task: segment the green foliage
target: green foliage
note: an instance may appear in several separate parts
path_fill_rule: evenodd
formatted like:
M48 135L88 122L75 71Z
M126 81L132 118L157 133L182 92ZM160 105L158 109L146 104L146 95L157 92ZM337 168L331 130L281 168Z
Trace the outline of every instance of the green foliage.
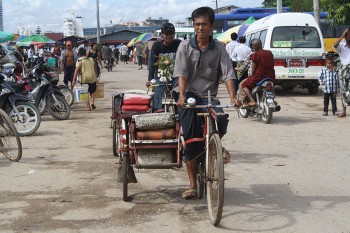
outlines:
M301 12L308 12L313 11L313 0L283 0L282 2L282 6L285 7L290 7L292 12L296 11ZM276 7L276 0L266 0L262 3L264 7Z
M345 24L350 25L350 4L349 0L321 0L320 2L320 6L322 11L328 12L328 17L327 15L328 20L333 22L336 24Z

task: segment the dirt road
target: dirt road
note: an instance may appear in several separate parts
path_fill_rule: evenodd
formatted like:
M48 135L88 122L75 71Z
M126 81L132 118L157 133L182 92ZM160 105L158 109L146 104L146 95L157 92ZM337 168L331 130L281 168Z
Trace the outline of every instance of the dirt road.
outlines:
M112 72L103 71L102 79L105 84L105 98L96 100L97 109L89 113L82 102L73 105L70 119L65 121L57 121L49 115L44 115L39 130L32 136L22 138L23 150L23 158L17 163L7 161L4 157L0 157L0 232L184 232L350 232L350 147L349 118L341 119L332 116L322 117L323 95L309 96L306 90L285 91L277 90L278 100L282 107L281 112L275 113L272 124L266 125L256 118L238 118L236 111L230 111L229 133L223 139L224 146L231 152L233 161L225 167L225 202L223 216L220 226L216 228L211 225L208 219L205 199L186 201L181 198L181 193L188 185L185 169L155 170L135 170L138 184L129 184L129 193L133 200L127 203L122 201L122 185L116 182L117 160L112 153L112 131L110 127L111 105L111 95L117 91L128 89L144 89L144 84L147 78L147 70L138 70L135 64L121 64ZM223 103L228 101L224 86L221 86L219 96Z

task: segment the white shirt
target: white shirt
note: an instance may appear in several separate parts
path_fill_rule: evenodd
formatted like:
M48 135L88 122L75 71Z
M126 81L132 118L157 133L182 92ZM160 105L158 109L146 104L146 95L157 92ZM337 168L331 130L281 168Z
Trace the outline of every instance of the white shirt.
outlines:
M244 44L242 44L238 45L234 50L235 55L236 53L236 57L237 61L244 61L252 52L250 48Z
M29 49L27 53L28 58L33 58L34 54L35 53L31 50L33 49Z
M40 48L38 52L38 56L40 57L44 57L44 49L42 48Z
M128 55L128 47L126 45L122 45L124 46L121 46L120 51L122 54L123 55Z
M346 43L345 42L341 42L338 46L339 47L335 48L333 47L339 55L340 60L342 65L350 65L350 47L346 45Z
M236 41L232 41L226 45L226 50L229 56L232 61L237 61L236 56L234 52L234 49L239 45L241 44Z

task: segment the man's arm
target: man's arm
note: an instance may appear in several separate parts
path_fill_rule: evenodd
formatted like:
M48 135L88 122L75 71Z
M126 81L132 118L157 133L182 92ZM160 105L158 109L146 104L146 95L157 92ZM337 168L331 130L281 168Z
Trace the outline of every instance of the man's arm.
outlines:
M333 43L333 47L336 48L337 48L342 39L346 36L344 35L349 31L348 27L347 29L345 29L342 35Z
M157 48L158 47L157 44L154 44L154 47L153 45L150 53L150 60L148 60L152 63L149 66L148 81L150 81L155 78L154 76L155 70L156 68L154 64L156 61L156 57L159 56L159 52Z
M226 81L225 84L229 94L231 103L237 105L235 106L240 107L241 103L240 102L237 98L236 93L234 86L234 80L232 79L230 79Z
M72 90L74 86L78 75L80 72L80 66L76 66L76 68L74 74L73 79L71 83L71 88Z
M178 80L179 90L179 99L177 103L177 106L182 107L184 102L185 104L186 102L185 96L185 92L187 85L187 78L183 76L180 76Z

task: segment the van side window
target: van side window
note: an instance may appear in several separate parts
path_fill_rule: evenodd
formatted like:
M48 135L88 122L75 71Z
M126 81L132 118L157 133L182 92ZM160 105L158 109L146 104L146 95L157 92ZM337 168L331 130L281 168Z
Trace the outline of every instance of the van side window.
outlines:
M267 32L267 30L262 30L264 31L261 31L259 40L260 38L261 41L263 46L263 48L265 43Z
M250 45L251 38L252 34L248 34L250 35L246 35L246 40L245 45L249 47Z

